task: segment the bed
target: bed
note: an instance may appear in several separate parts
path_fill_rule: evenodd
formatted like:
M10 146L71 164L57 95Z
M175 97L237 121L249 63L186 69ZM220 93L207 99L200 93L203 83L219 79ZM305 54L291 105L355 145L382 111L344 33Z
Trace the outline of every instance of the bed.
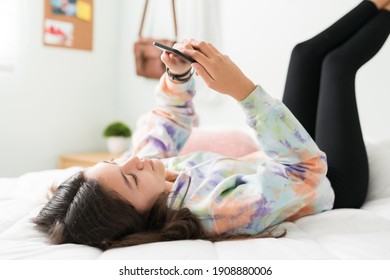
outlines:
M145 259L152 260L157 259L166 260L181 259L186 260L221 259L225 260L234 259L258 259L277 260L296 259L300 260L313 259L373 259L390 260L390 140L378 142L366 140L370 166L370 187L366 202L361 209L341 209L324 212L320 214L302 218L294 222L287 222L280 225L287 230L287 236L279 239L273 238L218 242L214 243L202 240L163 242L108 250L104 252L96 248L74 244L52 245L48 243L45 235L36 230L30 219L38 213L43 204L47 190L54 182L60 182L81 168L75 167L28 173L16 178L0 178L0 259L6 260L23 259L37 259L41 260L54 259L64 260L69 259L75 260L82 259L90 260Z

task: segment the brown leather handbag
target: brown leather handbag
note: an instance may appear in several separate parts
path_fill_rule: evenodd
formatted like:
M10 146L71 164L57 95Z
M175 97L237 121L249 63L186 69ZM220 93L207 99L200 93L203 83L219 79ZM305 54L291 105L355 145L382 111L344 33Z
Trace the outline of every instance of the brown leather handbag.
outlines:
M151 44L155 41L165 45L172 46L176 42L177 36L177 28L175 6L175 0L172 0L172 8L174 24L175 40L165 39L160 39L145 37L142 34L143 27L145 20L148 4L149 0L146 0L145 4L141 23L139 31L138 38L134 45L134 51L136 66L136 75L144 77L154 79L159 79L165 71L165 66L162 62L160 58L162 51Z

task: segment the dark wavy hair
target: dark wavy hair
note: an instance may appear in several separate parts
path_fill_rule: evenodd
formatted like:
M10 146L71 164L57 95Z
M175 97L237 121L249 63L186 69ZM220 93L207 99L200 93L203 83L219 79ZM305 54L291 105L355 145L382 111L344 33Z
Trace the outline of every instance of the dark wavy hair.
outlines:
M72 243L89 245L105 250L110 248L144 244L154 242L190 239L206 239L212 241L253 238L254 237L279 237L284 236L285 232L276 236L270 231L254 236L246 235L235 236L207 234L198 218L187 208L175 210L167 206L168 193L162 193L147 216L141 214L128 202L123 199L114 191L108 191L100 186L96 180L86 179L82 172L78 172L58 186L54 194L49 201L42 209L36 218L31 221L36 224L40 230L48 234L52 244Z

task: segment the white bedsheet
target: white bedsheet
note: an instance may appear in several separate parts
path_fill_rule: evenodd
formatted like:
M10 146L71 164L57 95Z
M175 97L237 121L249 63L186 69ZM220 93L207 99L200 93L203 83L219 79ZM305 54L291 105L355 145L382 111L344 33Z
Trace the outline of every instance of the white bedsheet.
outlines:
M390 141L379 143L367 142L370 165L370 188L366 202L361 209L340 209L302 218L296 221L282 224L287 230L287 236L279 239L270 238L239 241L211 242L202 240L165 242L129 247L108 250L104 252L96 248L76 244L53 245L49 244L44 234L37 231L29 219L37 214L42 206L47 190L53 182L60 182L79 169L73 168L62 170L50 170L26 174L17 178L0 178L0 259L103 259L107 260L120 259L301 259L390 259Z

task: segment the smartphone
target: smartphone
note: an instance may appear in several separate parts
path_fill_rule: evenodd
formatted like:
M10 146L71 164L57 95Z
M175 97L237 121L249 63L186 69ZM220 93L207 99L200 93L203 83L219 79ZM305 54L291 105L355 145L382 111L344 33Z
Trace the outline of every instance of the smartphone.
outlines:
M165 45L161 44L157 42L153 42L153 45L158 48L164 51L166 51L175 54L188 61L191 63L193 63L197 61L192 58L179 51L178 50Z

